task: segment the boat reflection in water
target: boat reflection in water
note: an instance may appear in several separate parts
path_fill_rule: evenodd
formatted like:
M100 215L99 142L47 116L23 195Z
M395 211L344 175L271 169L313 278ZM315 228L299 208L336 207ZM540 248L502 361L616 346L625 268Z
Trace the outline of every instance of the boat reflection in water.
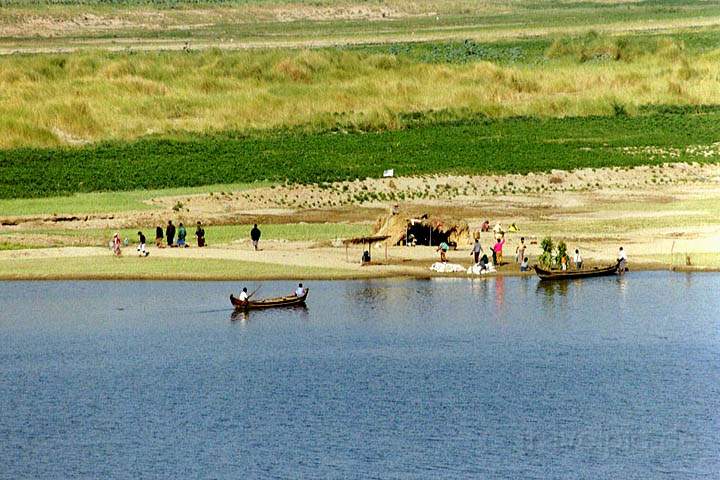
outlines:
M297 316L303 319L307 319L309 316L309 312L308 307L304 304L291 306L277 307L271 310L260 310L251 312L250 310L240 309L234 309L230 316L230 320L233 322L245 322L250 320L251 316L255 318L260 318L263 316L269 316L269 312L274 312L274 314L281 312L286 312L290 311Z

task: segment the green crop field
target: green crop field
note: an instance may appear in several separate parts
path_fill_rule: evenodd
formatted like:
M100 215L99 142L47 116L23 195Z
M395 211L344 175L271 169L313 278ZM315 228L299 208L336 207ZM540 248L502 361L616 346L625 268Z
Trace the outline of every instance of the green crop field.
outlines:
M181 139L145 139L133 142L116 142L78 148L20 149L0 151L0 198L52 196L80 192L131 190L257 181L314 183L380 176L384 169L394 168L399 175L437 174L442 172L482 174L493 173L520 173L585 167L626 166L680 160L704 162L719 160L713 144L719 141L720 107L648 108L636 115L627 115L620 111L614 116L491 119L484 117L444 123L420 123L410 128L394 131L342 133L308 133L288 131L259 136L224 134L188 137ZM644 150L646 146L677 149L678 155L671 158ZM632 155L622 147L639 147ZM698 150L686 148L700 145Z

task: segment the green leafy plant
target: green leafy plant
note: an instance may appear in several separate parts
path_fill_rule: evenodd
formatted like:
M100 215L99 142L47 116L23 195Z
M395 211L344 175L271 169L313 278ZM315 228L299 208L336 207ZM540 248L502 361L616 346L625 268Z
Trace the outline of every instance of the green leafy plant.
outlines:
M551 267L553 262L553 254L552 256L554 245L552 239L549 237L545 237L541 242L541 247L542 253L538 256L538 261L542 266L547 267Z
M562 258L566 256L567 254L567 247L565 242L563 241L559 241L556 246L554 261L555 265L561 265Z

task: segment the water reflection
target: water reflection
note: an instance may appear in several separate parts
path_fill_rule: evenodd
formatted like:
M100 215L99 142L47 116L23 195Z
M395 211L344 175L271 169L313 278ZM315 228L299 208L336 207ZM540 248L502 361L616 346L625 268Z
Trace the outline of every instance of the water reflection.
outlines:
M495 296L496 306L499 311L503 307L505 299L505 277L501 275L496 277L494 284L495 290Z
M243 323L249 321L251 317L256 318L261 318L267 314L269 310L264 309L262 310L251 310L235 309L230 316L230 322L239 322ZM277 307L270 310L273 311L291 311L298 318L304 320L309 319L309 313L307 305L295 305L297 306Z
M233 321L238 321L243 322L249 320L249 312L245 310L237 309L231 313L230 320Z
M628 282L625 275L620 275L622 276L618 276L617 281L619 289L620 296L624 299L626 298L628 291Z
M308 307L230 312L224 292L232 286L227 282L151 282L24 283L0 282L0 417L2 478L52 478L201 477L208 471L221 478L384 478L398 472L423 480L444 476L474 478L569 478L573 475L601 480L620 478L707 478L720 469L720 397L718 393L720 333L720 274L694 275L690 289L681 274L640 272L625 277L553 283L518 277L441 280L314 282ZM263 283L267 295L292 289L294 281ZM158 446L158 437L185 439L191 439ZM294 448L301 438L308 448Z

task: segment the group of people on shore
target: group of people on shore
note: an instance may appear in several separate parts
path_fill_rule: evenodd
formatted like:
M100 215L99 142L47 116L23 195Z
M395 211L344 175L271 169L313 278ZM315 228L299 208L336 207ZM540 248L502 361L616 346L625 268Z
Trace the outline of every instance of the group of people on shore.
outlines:
M474 260L474 265L478 267L480 271L492 271L499 265L504 264L503 251L506 241L505 232L500 224L496 224L492 231L495 243L490 248L490 257L485 252L480 242L480 232L490 232L490 223L487 219L482 225L480 231L475 233L474 240L470 253ZM519 272L526 272L530 270L529 259L527 255L527 245L524 237L520 237L519 243L516 247L514 261L519 267ZM577 270L582 270L584 259L577 247L571 257L564 253L559 261L561 270L567 270L571 267ZM621 246L618 252L617 264L619 273L623 273L627 268L627 255ZM440 261L444 263L448 261L449 246L447 242L441 242L437 249L440 253ZM519 230L513 222L507 232L518 232Z
M170 219L164 231L161 226L156 226L155 243L156 248L185 248L189 247L187 240L187 230L182 222L176 227ZM147 239L142 231L137 231L138 241L137 251L139 256L146 257L150 254L147 248ZM111 243L112 249L115 256L121 256L121 245L127 245L127 239L124 243L120 237L120 233L116 231ZM198 248L206 246L205 235L205 231L200 221L198 221L195 233Z
M181 221L176 229L175 225L171 222L173 220L169 220L164 232L162 227L158 226L156 228L155 243L156 247L161 248L169 247L172 248L185 248L189 247L187 240L187 229ZM205 232L200 221L198 221L195 235L198 247L203 247L206 245L205 240ZM138 236L142 234L142 232L138 232ZM175 238L177 232L177 242Z
M189 247L187 240L187 229L181 221L176 228L172 220L169 220L164 230L161 226L157 226L155 230L155 247L160 248L185 248ZM142 231L137 231L138 241L137 251L139 256L146 257L150 254L147 248L147 239L145 235ZM123 245L127 246L129 243L127 239L123 242L118 231L113 236L111 245L114 255L120 256ZM198 221L194 235L196 239L198 248L206 246L205 231L200 221ZM259 250L259 243L261 236L261 231L255 223L250 232L250 236L252 244L255 250Z

